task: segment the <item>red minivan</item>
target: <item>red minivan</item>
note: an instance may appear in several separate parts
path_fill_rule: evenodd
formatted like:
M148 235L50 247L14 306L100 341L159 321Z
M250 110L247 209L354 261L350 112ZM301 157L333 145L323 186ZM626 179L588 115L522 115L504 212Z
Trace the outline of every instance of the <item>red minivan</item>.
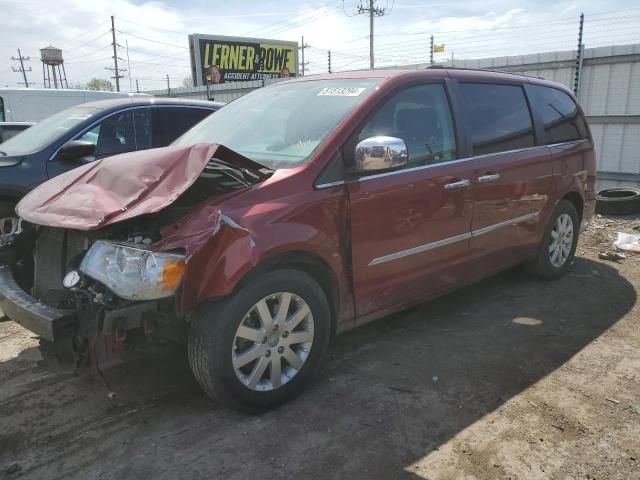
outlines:
M93 357L99 364L141 340L187 338L189 358L195 377L210 396L239 405L267 407L279 404L301 390L317 370L333 335L522 263L547 280L565 274L573 258L580 229L587 224L594 211L596 170L593 142L583 114L571 92L559 84L524 76L457 69L429 69L409 71L363 71L301 78L256 90L224 107L165 148L120 155L77 168L46 183L29 193L16 208L22 223L1 238L0 307L12 319L49 341L70 343L80 364Z

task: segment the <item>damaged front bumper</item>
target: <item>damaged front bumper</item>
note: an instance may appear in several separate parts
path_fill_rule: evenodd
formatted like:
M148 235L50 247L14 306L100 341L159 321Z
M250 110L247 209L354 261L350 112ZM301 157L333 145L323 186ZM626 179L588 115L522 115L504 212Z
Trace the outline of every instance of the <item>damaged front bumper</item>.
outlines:
M52 342L60 337L72 334L76 324L75 311L53 308L42 303L25 292L16 282L11 268L7 265L0 265L0 308L7 317L39 336Z

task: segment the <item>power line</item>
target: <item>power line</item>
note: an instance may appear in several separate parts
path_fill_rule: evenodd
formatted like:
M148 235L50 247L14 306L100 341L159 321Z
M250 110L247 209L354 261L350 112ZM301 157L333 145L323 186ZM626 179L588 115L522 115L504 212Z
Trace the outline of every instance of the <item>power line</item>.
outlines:
M85 35L94 31L99 27L107 23L107 19L97 24L93 27L86 31L66 41L68 43L67 44L72 42Z
M85 48L91 43L92 43L107 35L112 32L110 31L112 30L108 30L97 37L96 37L83 43L83 44L77 47L70 49L68 49L64 52L68 53Z
M121 30L117 30L118 32L119 33L127 35L131 37L150 42L183 49L185 50L189 50L189 47L182 46L165 42L160 41L147 38L136 35L126 31Z
M275 28L276 31L281 29L284 27L285 30L291 26L301 21L305 21L304 17L308 14L304 12L294 16L287 20L273 23L273 24L262 27L243 34L244 35L250 35L254 36L257 34L261 35L265 35L270 32ZM332 0L332 1L321 4L314 7L315 11L326 7L332 4L335 4L343 0ZM334 6L331 10L335 10ZM273 32L269 34L273 34Z

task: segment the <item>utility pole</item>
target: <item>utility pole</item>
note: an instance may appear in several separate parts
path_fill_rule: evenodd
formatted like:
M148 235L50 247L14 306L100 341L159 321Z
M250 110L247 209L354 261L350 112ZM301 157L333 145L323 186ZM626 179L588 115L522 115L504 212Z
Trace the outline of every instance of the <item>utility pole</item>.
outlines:
M129 57L128 40L126 40L126 44L127 62L127 70L129 82L129 92L133 91L132 90L132 81L131 76L130 61Z
M308 63L309 62L305 62L305 48L309 48L311 46L307 44L306 45L304 40L304 36L302 36L301 46L299 47L301 52L301 76L305 76L305 68Z
M585 14L581 13L580 18L578 36L578 44L576 60L576 68L574 82L574 88L573 90L575 95L578 96L580 88L580 81L582 66L583 64L584 46L582 42L583 36L584 15Z
M116 84L116 91L120 93L120 87L119 80L121 77L119 74L118 65L117 46L115 33L114 20L114 16L111 16L111 20L112 42L113 50L114 68L114 72Z
M171 96L170 79L168 73L166 76L167 90L167 94L169 98Z
M23 57L21 54L20 49L18 49L18 57L11 57L11 60L18 60L20 63L20 67L17 69L13 67L11 68L15 72L21 72L23 76L25 88L29 88L29 85L26 74L27 71L32 71L31 67L29 67L29 70L25 70L23 61L25 60L29 61L31 57Z
M328 50L328 73L332 73L331 58L331 52L332 51Z
M383 16L387 13L386 9L382 8L375 7L376 0L368 0L368 7L365 7L359 4L357 11L358 14L365 14L365 13L369 15L370 36L370 69L374 69L374 16Z
M430 65L433 65L434 63L434 37L435 36L431 35L430 40Z

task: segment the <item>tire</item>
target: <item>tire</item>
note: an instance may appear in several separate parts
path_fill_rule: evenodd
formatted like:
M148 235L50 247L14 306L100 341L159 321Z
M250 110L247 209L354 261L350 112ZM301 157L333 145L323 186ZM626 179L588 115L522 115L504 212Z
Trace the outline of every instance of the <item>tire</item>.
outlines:
M632 188L612 188L602 190L598 193L596 201L596 213L607 215L628 215L640 212L640 189Z
M574 205L569 200L561 200L554 209L545 230L543 238L538 250L536 258L527 265L529 271L541 278L549 280L556 279L560 277L566 273L574 257L579 235L580 221L578 214ZM560 228L559 221L565 224L570 220L571 234L571 239L569 239L564 230ZM564 240L553 243L556 236L560 237ZM563 245L566 247L561 249L554 258L555 251Z
M289 400L302 391L318 370L329 343L331 331L331 315L328 300L322 288L308 274L295 270L275 270L255 278L228 298L208 305L196 314L188 337L188 353L190 365L195 377L206 393L213 399L230 406L262 410L275 407ZM286 318L290 319L291 333L287 329L287 322L280 322L278 330L268 329L262 319L265 307L269 309L269 315L277 318L277 308L285 304L289 305ZM247 358L242 355L253 349L258 353L255 360L239 366ZM309 312L294 326L296 312L304 314L303 304L307 304ZM240 325L248 329L241 330L259 338L250 340L238 334ZM264 362L268 362L260 376L252 374L260 369ZM294 340L312 337L311 342L299 343ZM289 304L283 300L288 293L292 295ZM298 360L289 363L292 351ZM276 375L279 368L282 375Z

